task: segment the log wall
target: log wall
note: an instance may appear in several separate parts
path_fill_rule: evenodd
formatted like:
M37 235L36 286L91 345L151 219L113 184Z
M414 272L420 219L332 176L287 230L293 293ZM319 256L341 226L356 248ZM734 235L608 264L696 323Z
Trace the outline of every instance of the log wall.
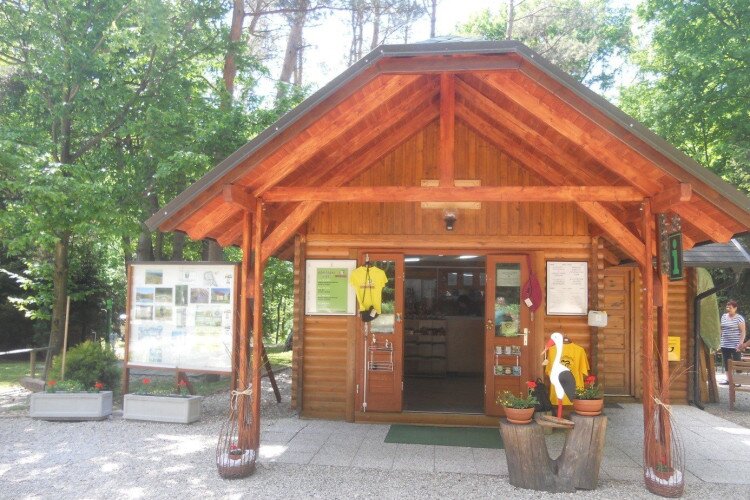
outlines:
M533 267L544 291L547 260L586 261L590 263L590 304L598 304L598 284L602 278L600 246L589 234L587 217L572 203L482 203L479 210L459 209L454 231L446 232L441 209L422 208L420 203L332 203L322 205L310 218L307 225L306 259L355 258L358 250L396 249L414 253L444 250L471 249L487 254L500 253L531 254ZM352 316L302 316L301 347L294 354L304 360L303 374L295 373L292 378L301 382L301 414L306 417L354 420L355 383L354 348L357 322ZM422 179L437 179L438 125L434 123L407 140L353 181L349 185L396 185L419 186ZM479 179L483 186L506 185L540 185L538 179L520 166L510 157L458 121L456 127L456 179ZM540 352L552 332L559 331L587 350L590 360L595 356L591 330L585 316L546 316L543 303L534 316L529 343L532 354ZM672 313L669 324L686 339L686 286L674 285L670 293ZM686 377L680 377L673 387L673 402L684 401L686 393ZM641 353L639 313L633 320L636 353ZM635 371L636 396L640 395L640 356L636 356ZM531 361L534 369L529 378L541 376L543 372L540 359ZM301 260L295 272L297 283L305 264ZM687 352L687 343L683 340L683 357ZM591 254L592 241L597 249L596 254ZM634 308L639 306L638 298L634 297Z

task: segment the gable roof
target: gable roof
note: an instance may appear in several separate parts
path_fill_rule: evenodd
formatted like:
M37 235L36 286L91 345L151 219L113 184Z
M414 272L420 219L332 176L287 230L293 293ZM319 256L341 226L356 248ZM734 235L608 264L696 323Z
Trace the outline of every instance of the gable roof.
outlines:
M587 179L617 185L633 185L648 198L682 183L690 183L694 195L691 202L674 209L686 223L682 226L690 242L723 241L750 228L750 199L586 87L576 81L524 45L515 41L491 42L445 42L379 46L219 164L145 222L150 229L183 231L193 238L211 237L225 245L238 243L241 236L241 208L222 197L223 186L236 185L251 198L261 196L280 183L295 185L316 165L340 165L347 154L372 160L377 154L366 155L365 149L383 141L378 127L381 123L400 133L438 119L440 91L439 73L458 74L456 93L461 96L455 116L480 130L502 129L506 124L491 113L507 113L510 131L527 124L514 120L520 111L528 114L531 130L544 127L582 156L582 168L562 178L577 177L583 185ZM530 141L536 155L564 164L565 154L551 154L552 140L545 151L543 141ZM313 177L320 183L335 170L318 168ZM292 206L275 206L280 218L292 211ZM412 113L399 112L408 105ZM570 122L574 132L565 132ZM494 140L501 141L507 136L499 135ZM581 127L575 120L587 120Z

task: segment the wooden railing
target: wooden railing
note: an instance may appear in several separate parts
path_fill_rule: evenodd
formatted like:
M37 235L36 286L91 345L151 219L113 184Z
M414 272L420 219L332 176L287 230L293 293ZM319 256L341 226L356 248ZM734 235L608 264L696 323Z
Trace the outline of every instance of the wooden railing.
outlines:
M40 348L32 348L12 350L13 351L0 352L0 356L7 355L27 353L30 353L30 375L33 379L35 376L36 360L36 356L37 352L47 351L49 347L42 347Z

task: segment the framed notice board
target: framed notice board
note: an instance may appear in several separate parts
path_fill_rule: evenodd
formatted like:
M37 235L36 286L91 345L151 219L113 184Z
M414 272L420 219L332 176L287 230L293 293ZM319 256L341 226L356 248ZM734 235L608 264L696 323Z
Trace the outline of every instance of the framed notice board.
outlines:
M306 260L305 303L305 315L354 315L356 311L356 302L354 289L349 282L350 273L356 268L356 260Z
M152 262L129 265L128 315L126 367L132 366L213 372L232 372L232 359L234 321L237 302L235 281L238 274L238 264Z
M547 281L546 308L547 315L586 315L588 311L588 281L587 262L547 261L546 274Z

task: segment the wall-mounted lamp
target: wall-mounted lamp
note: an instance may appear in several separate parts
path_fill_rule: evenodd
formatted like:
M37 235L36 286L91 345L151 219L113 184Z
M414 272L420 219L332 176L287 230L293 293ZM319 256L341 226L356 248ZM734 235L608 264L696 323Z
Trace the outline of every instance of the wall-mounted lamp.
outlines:
M445 225L447 231L453 231L454 227L457 217L456 212L452 210L445 210L443 214Z

